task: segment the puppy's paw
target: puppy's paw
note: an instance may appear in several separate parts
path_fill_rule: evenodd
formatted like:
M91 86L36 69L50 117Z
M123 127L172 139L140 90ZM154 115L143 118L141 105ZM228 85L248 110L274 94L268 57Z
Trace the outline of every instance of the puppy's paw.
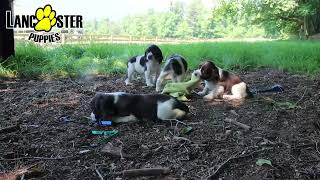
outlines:
M203 91L195 93L200 96L204 96L205 94L205 92L201 92Z
M160 92L162 90L158 87L156 87L156 92Z
M154 87L154 84L147 84L147 87Z
M133 83L128 81L129 80L125 80L125 84L128 86L129 85L133 85Z
M214 99L211 95L207 95L203 97L204 101L212 101Z
M149 89L153 87L154 86L150 86L146 85L141 87L144 88L148 88Z

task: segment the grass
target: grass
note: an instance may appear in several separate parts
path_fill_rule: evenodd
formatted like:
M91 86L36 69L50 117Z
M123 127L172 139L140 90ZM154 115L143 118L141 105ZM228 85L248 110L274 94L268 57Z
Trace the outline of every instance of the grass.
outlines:
M98 74L125 73L127 59L134 55L142 54L147 45L143 44L102 44L80 45L65 45L54 48L41 48L37 46L29 44L19 44L16 48L16 56L8 59L0 64L0 76L12 76L33 78L54 77L64 77L68 76L73 77L84 76L90 74ZM183 55L187 60L191 69L196 68L200 62L206 59L212 59L218 65L226 69L230 69L234 70L263 67L267 66L296 73L301 73L313 76L320 74L320 42L300 41L270 41L266 42L226 42L204 43L182 44L163 44L159 45L162 50L165 57L175 53Z

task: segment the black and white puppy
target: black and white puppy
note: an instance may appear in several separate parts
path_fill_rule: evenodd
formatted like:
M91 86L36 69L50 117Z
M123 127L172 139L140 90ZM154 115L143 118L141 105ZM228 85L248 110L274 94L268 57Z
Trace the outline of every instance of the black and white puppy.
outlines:
M144 75L147 87L148 86L154 86L155 83L160 72L162 60L163 60L163 57L162 53L160 49L157 45L150 45L146 50L144 55L139 56L135 56L129 59L128 64L127 74L127 78L125 81L126 85L131 85L132 83L133 76L135 73L142 74Z
M185 117L189 112L189 108L185 104L170 96L162 94L132 94L120 92L114 93L97 93L91 102L91 107L92 111L91 115L91 119L95 121L98 120L111 120L116 123L125 122L129 122L141 120L151 120L156 121L160 120L177 119L181 119Z
M165 64L157 80L156 87L156 91L159 92L161 88L161 85L164 79L167 78L171 78L173 82L181 82L187 70L188 66L187 62L184 57L183 57L179 55L172 55L167 59Z

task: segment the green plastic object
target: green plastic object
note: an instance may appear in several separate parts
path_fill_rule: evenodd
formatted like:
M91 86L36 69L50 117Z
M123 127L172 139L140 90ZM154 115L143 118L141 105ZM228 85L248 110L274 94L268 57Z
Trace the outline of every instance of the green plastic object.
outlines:
M96 131L94 130L90 132L94 135L99 135L110 136L114 136L118 135L119 132L117 130L107 131Z
M94 130L90 132L94 135L97 135L102 136L102 137L98 139L98 144L104 144L110 141L112 138L113 137L117 136L120 133L116 130L108 131L98 131Z
M185 101L189 101L189 100L186 96L190 94L193 89L197 87L200 81L200 79L201 78L197 77L193 72L191 78L189 81L185 82L171 83L167 83L164 88L162 92L164 94L168 94L172 96L177 98L178 100Z

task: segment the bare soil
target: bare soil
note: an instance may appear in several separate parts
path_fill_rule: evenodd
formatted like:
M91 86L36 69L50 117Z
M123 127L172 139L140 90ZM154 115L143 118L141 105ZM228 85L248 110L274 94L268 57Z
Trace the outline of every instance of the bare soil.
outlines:
M277 84L284 85L285 93L278 93L260 94L242 103L235 103L215 101L211 102L205 102L199 97L194 95L191 102L187 103L194 114L184 121L194 130L189 134L179 134L186 139L177 138L181 129L186 127L182 124L149 122L130 124L122 124L104 127L92 124L87 118L90 114L89 102L96 92L101 91L105 92L124 91L134 93L155 93L154 89L143 88L141 81L133 86L125 86L122 76L111 76L87 77L78 79L40 80L14 79L0 81L0 174L0 178L9 173L31 166L30 170L38 172L26 174L25 179L99 179L98 172L107 179L118 179L123 176L115 174L124 170L139 168L169 167L171 172L168 176L134 179L204 179L214 174L213 179L320 179L320 83L320 79L315 79L271 69L260 69L241 73L242 79L254 88L265 87ZM122 148L123 157L113 156L100 151L108 143L103 137L91 135L91 130L119 130L119 135L108 140L113 146ZM225 122L227 117L250 126L251 130L247 131L235 125ZM272 164L260 166L256 164L258 159L270 160ZM13 129L1 132L3 128L8 127L20 123L20 129ZM65 119L73 121L64 124Z

